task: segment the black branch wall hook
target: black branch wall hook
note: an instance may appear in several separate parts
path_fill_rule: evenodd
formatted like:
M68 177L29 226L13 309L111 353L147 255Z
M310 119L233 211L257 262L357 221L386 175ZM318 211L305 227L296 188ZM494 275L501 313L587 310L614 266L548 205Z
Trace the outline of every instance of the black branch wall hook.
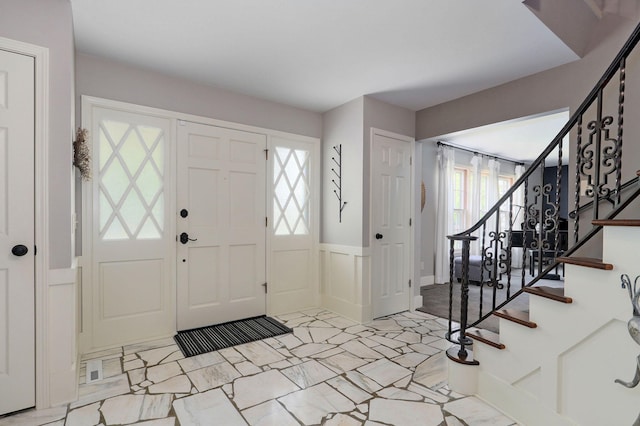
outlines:
M339 221L341 224L342 218L342 212L347 202L342 200L342 148L341 144L332 147L336 152L336 156L331 157L334 163L335 163L337 168L331 168L331 171L335 174L335 178L330 181L337 187L333 191L337 197L339 205Z

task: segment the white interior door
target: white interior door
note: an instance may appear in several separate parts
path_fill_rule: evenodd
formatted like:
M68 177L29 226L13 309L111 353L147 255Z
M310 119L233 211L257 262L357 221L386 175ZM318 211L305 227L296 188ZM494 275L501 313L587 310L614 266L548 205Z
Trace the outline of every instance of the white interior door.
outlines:
M371 226L372 266L372 299L373 317L379 317L410 309L410 289L409 285L411 248L410 211L411 167L410 163L411 151L411 144L408 140L374 132L372 136L371 157L371 190L372 222Z
M0 350L0 414L35 406L35 382L34 265L34 58L0 50Z
M266 222L265 205L266 135L182 121L178 127L177 238L177 322L179 330L183 330L265 314L265 250Z
M98 348L145 340L170 334L175 330L175 299L172 292L173 258L173 233L165 218L171 217L166 189L171 181L171 170L169 156L171 141L171 120L140 113L96 106L89 103L83 111L83 119L90 121L90 134L93 139L93 178L87 200L92 200L87 233L91 235L92 305L90 309L93 322L93 347Z

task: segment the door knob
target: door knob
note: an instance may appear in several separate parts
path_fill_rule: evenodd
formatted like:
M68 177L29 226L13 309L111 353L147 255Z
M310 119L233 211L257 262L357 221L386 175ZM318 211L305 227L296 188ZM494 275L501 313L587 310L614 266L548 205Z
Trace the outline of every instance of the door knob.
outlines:
M13 255L18 256L23 256L28 253L28 248L24 245L20 244L14 246L11 251Z
M383 238L383 235L379 233L376 233L375 236L376 240L377 238L378 240Z
M188 241L197 241L197 237L196 239L190 239L188 233L184 232L182 233L181 233L179 237L182 244L187 244Z

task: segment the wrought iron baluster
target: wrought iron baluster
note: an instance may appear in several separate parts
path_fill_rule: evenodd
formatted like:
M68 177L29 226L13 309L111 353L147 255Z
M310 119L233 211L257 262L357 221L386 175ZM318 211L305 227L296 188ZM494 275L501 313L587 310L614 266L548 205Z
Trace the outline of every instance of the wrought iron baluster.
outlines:
M582 115L580 115L577 122L576 165L575 182L574 205L574 227L573 232L574 240L574 244L578 242L579 237L580 213L579 215L580 204L581 178L581 165L582 159L581 155L582 145Z
M618 121L617 144L617 149L615 155L615 166L616 170L615 185L616 196L615 201L615 205L618 206L621 200L621 192L620 194L622 175L622 155L623 135L624 113L625 90L626 80L626 57L622 57L620 64L620 70L619 72L620 76L618 106Z
M511 281L512 267L512 246L513 224L513 193L509 198L509 212L508 223L507 260L507 286L506 295L508 299L510 296Z
M521 282L521 288L525 287L526 279L526 258L529 245L527 237L527 224L529 220L528 215L528 186L529 179L527 178L524 182L524 204L523 223L521 227L522 233L522 259Z
M563 142L561 139L558 146L558 159L556 175L556 191L555 204L556 208L555 215L555 230L554 253L554 261L558 256L560 251L561 231L559 225L560 204L561 196L562 173L563 159Z
M482 317L483 313L483 304L484 282L484 267L486 260L484 247L485 249L486 233L486 221L482 227L482 241L481 246L482 248L480 252L481 259L480 268L480 290L479 313L479 317Z

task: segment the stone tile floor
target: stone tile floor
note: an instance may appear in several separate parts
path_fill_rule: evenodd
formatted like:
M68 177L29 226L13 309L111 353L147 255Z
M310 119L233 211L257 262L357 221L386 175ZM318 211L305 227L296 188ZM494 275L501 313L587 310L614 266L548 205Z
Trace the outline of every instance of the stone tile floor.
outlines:
M68 405L47 410L25 412L0 419L0 426L17 425L95 426L139 424L148 426L203 425L342 425L400 425L404 426L515 425L513 421L476 397L461 395L448 389L445 350L450 344L443 338L447 321L418 311L400 313L362 325L321 308L275 317L295 331L291 334L275 337L185 359L171 338L138 344L87 354L82 357L78 400ZM103 380L86 385L84 376L87 360L98 359L103 361Z

